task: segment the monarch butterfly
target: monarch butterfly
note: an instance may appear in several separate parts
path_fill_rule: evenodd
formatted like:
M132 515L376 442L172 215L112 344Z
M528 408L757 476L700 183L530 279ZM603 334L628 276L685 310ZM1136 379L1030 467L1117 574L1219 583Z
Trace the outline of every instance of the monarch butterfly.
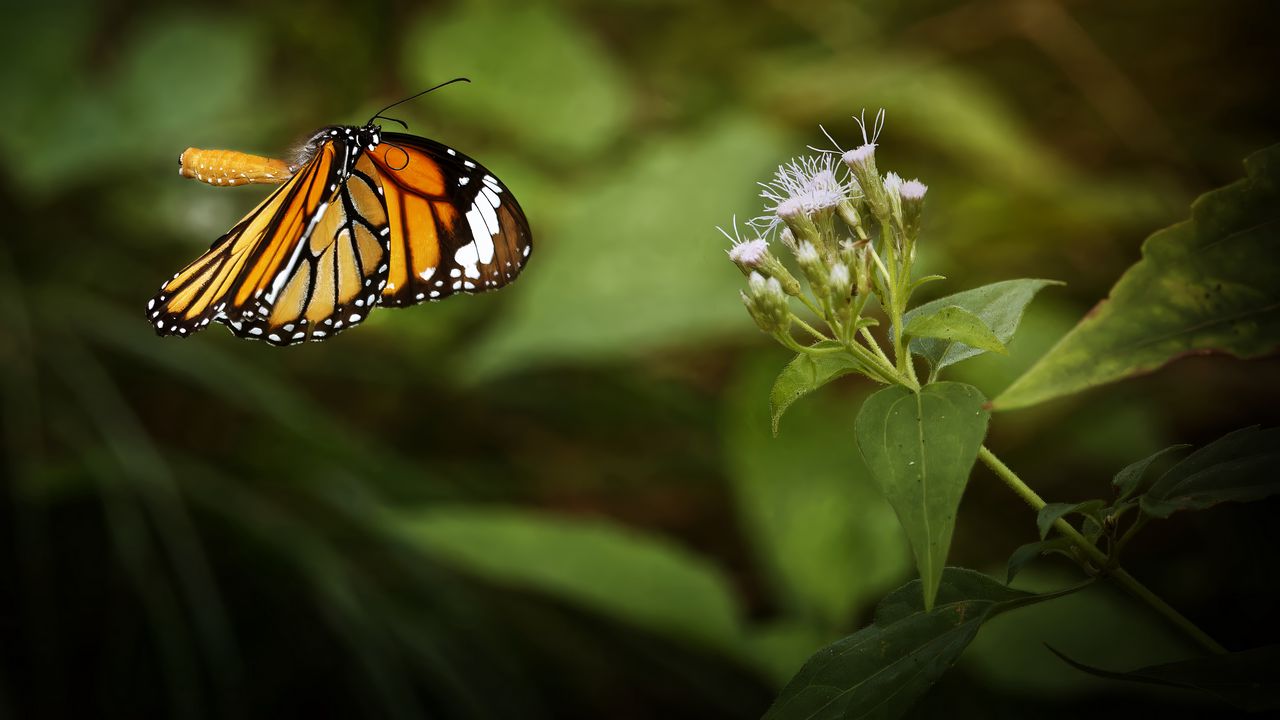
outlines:
M533 250L529 224L515 198L493 174L464 154L432 140L401 133L383 133L378 118L404 123L381 115L399 102L376 113L364 126L328 126L314 132L292 163L232 151L186 150L179 158L179 174L223 187L261 182L280 186L197 259L174 275L147 304L147 315L159 335L189 336L216 320L228 326L235 335L281 345L323 340L363 321L376 306L400 307L503 287L517 277Z

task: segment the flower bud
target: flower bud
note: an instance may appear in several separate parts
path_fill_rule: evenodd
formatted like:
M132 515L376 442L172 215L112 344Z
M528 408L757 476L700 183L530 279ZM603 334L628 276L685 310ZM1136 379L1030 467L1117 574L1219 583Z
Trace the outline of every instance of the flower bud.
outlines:
M928 187L917 179L903 182L899 188L899 193L901 204L904 230L909 240L913 242L918 235L922 218L925 194L927 193Z
M820 242L819 231L813 220L805 210L803 203L797 199L793 198L785 200L778 205L775 212L791 232L796 239L815 244Z
M853 232L860 237L864 237L865 230L862 228L860 215L854 203L848 200L846 200L837 206L837 213L849 228Z
M856 278L855 292L862 297L873 291L872 278L873 271L872 266L873 260L871 256L872 249L870 243L864 241L856 249L856 259L853 266Z
M730 259L746 274L760 265L769 254L767 241L763 238L757 238L752 240L737 242L727 251Z
M829 273L823 262L821 254L811 242L801 240L796 253L797 262L815 294L821 297L826 293L829 282Z
M838 307L848 302L851 296L853 287L853 280L848 266L843 263L835 263L830 270L829 279L829 296L833 306Z
M767 240L761 237L745 241L738 239L721 230L724 235L734 242L732 246L727 252L730 258L745 275L757 270L766 277L776 277L785 293L797 297L802 291L800 283L769 250Z
M850 169L863 192L867 203L875 217L883 222L889 220L889 204L875 164L875 143L869 142L842 154L842 160Z
M784 332L789 329L791 317L786 296L779 281L774 278L767 278L753 271L748 278L748 291L742 294L743 301L758 326L764 331L770 333Z
M790 229L791 228L783 227L779 234L779 241L787 248L791 251L793 255L797 252L798 245L795 236Z

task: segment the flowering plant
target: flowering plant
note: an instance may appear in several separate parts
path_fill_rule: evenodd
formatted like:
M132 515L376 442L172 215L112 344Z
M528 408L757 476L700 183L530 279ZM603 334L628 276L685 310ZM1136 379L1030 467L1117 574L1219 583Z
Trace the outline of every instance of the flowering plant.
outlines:
M782 165L763 187L764 213L740 229L735 219L728 256L748 278L741 299L758 327L797 355L779 374L770 395L774 433L790 404L843 375L857 374L886 386L863 402L852 431L876 487L894 509L912 548L920 577L882 600L874 624L816 653L784 689L768 718L895 716L906 710L958 657L985 621L997 614L1058 597L1104 577L1147 605L1207 652L1209 658L1111 674L1068 659L1077 668L1103 675L1205 688L1194 676L1230 665L1240 676L1266 678L1280 657L1273 647L1233 654L1119 566L1121 549L1149 522L1179 510L1200 509L1227 500L1252 500L1280 491L1277 479L1260 479L1280 452L1280 430L1242 429L1200 449L1150 482L1148 468L1185 446L1172 447L1135 463L1116 474L1114 498L1072 503L1047 503L983 444L992 408L1018 407L1142 370L1136 361L1126 369L1128 318L1174 299L1153 296L1134 303L1121 291L1154 272L1140 263L1117 286L1110 310L1087 318L1034 368L993 402L973 385L939 379L946 367L986 352L1005 353L1029 301L1054 280L1009 279L911 307L912 296L923 284L945 279L937 275L915 276L927 185L877 168L877 141L885 119L881 110L871 129L861 116L862 143L852 149L820 150ZM1082 584L1043 594L1026 593L974 571L945 566L956 516L971 469L980 460L1035 511L1040 540L1017 549L1009 559L1008 580L1041 555L1056 553L1075 560L1086 576ZM1278 186L1263 175L1280 163L1254 160L1252 180L1207 195L1197 206L1203 213L1236 237L1260 227L1249 213L1274 211ZM1106 346L1123 371L1106 378L1080 365L1079 355ZM1153 235L1148 253L1189 241ZM1227 700L1248 708L1248 701L1226 696ZM773 250L784 247L787 262Z

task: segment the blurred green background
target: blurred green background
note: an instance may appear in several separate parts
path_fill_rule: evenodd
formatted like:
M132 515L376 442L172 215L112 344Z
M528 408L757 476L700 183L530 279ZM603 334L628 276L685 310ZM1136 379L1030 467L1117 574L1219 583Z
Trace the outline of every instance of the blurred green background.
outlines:
M866 384L851 380L797 405L770 440L765 392L787 356L756 331L736 297L742 281L714 227L759 213L755 183L828 130L847 148L859 138L851 114L887 107L879 165L931 185L921 268L951 278L927 287L937 295L1012 276L1067 280L1035 301L1009 356L974 359L952 374L994 396L1104 294L1153 230L1184 218L1194 195L1242 176L1241 158L1280 139L1274 6L1268 2L867 1L681 2L223 3L50 2L6 6L0 69L0 358L4 468L0 504L0 717L756 717L811 652L866 622L875 599L912 576L897 521L865 480L850 428ZM280 155L325 123L361 123L377 107L459 74L474 80L396 109L413 130L477 156L515 191L530 219L538 248L523 278L504 292L371 316L363 328L330 342L283 350L237 340L218 327L187 340L156 338L141 311L157 285L206 247L264 194L261 188L217 189L177 178L173 159L190 144ZM993 419L989 444L1051 501L1102 496L1115 469L1171 442L1202 443L1243 424L1280 422L1280 363L1195 357L1142 379ZM1124 598L1100 588L996 620L917 713L1015 717L1153 705L1199 711L1199 697L1118 687L1058 665L1043 640L1084 661L1121 670L1193 651ZM1233 649L1264 643L1277 587L1271 502L1221 508L1155 525L1132 547L1131 570ZM979 467L963 504L951 561L999 574L1010 550L1035 537L1032 515ZM1018 582L1047 587L1074 577L1051 562Z

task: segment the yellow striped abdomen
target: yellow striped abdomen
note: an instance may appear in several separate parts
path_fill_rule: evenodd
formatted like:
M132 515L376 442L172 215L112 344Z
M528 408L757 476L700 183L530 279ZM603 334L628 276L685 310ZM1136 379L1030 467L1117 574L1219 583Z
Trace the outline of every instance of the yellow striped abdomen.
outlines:
M235 151L188 148L179 156L180 176L196 179L217 186L235 186L249 184L282 184L292 176L295 169L283 161Z

